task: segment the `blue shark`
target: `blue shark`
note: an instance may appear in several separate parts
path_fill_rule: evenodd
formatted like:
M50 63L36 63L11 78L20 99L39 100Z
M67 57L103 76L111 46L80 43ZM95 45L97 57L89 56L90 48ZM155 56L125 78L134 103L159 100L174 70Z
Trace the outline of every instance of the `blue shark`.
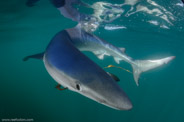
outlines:
M66 30L69 34L73 44L81 51L88 51L93 52L100 60L104 59L104 56L111 56L114 58L115 62L119 64L121 62L119 61L124 61L128 63L132 66L133 70L133 74L137 87L139 84L139 78L141 74L142 73L156 68L168 63L175 58L175 56L171 56L159 59L153 60L134 60L130 57L126 55L125 50L126 49L121 47L119 48L96 36L81 29L80 24L80 23L75 27L70 29L66 29Z
M115 109L122 110L128 110L132 109L132 104L130 100L126 94L120 87L112 77L100 67L77 49L75 46L68 30L63 30L55 35L49 44L44 53L41 53L25 57L24 61L28 60L29 58L42 59L46 68L46 69L53 79L59 84L63 86L63 87L78 93L91 99L105 105Z

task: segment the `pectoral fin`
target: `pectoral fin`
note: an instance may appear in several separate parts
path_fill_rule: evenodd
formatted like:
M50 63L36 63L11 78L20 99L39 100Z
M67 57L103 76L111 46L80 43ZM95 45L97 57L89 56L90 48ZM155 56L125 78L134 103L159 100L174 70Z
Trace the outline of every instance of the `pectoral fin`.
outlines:
M121 81L120 80L117 76L111 73L107 72L108 75L112 77L111 78L115 80L117 82Z
M114 57L115 62L118 64L120 64L121 59L116 57Z
M125 48L121 48L123 47L119 48L124 54L125 52Z
M64 90L68 88L61 88L61 85L59 83L55 88L59 90Z
M106 52L101 50L99 51L94 51L93 53L101 60L103 60L105 55L108 56L109 56L111 55Z

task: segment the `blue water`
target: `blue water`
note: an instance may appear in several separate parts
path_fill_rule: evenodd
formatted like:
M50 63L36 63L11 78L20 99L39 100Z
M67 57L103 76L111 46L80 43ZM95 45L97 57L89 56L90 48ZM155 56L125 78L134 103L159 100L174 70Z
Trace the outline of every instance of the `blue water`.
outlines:
M184 106L184 85L183 70L184 66L183 62L184 58L183 52L184 48L184 18L184 8L179 0L172 1L172 0L155 1L151 0L143 0L134 4L128 4L121 7L124 11L121 16L110 23L101 22L99 27L93 33L116 46L126 48L126 54L130 56L134 59L155 59L173 55L177 57L168 64L162 67L145 73L141 75L140 86L136 87L132 74L120 69L115 68L105 69L117 75L121 80L118 84L122 87L133 103L133 109L129 111L121 111L115 110L95 102L74 92L68 90L62 91L58 91L55 87L57 84L49 75L45 69L42 61L36 60L31 60L27 62L21 61L25 56L42 52L44 51L51 38L58 32L63 29L74 27L77 23L70 20L64 17L51 5L49 1L40 0L34 7L27 7L24 0L12 0L10 1L0 1L0 90L0 119L26 118L31 118L39 122L84 122L88 121L105 122L133 122L137 121L144 122L184 122L183 112ZM91 53L87 52L86 55L103 68L110 64L122 67L132 71L130 64L123 62L116 64L112 57L107 57L103 60L100 60ZM122 29L108 30L104 27L109 24L115 26L122 26L127 28ZM122 4L127 2L123 0L117 2L112 0L105 0L105 2L113 4ZM95 4L97 0L93 1L83 0L91 5ZM161 11L162 13L146 11L156 9ZM132 6L133 8L129 15L126 15ZM86 13L82 9L89 10L81 7L80 11ZM156 6L152 2L157 3L160 7ZM162 18L166 16L169 21ZM145 5L148 9L144 9ZM135 8L141 8L138 10Z

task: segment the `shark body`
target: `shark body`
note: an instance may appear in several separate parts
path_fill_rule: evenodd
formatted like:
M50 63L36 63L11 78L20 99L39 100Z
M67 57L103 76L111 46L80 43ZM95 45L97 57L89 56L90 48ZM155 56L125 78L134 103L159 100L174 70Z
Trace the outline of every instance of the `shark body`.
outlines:
M152 60L134 60L130 57L125 54L125 48L119 48L96 36L83 30L80 28L80 24L79 24L75 27L70 29L66 29L69 34L72 40L72 42L79 50L84 51L88 51L92 52L100 59L104 59L105 54L106 55L109 56L113 56L115 62L119 64L121 62L119 61L124 61L128 63L132 66L134 79L137 85L139 85L139 78L141 73L144 72L148 71L152 69L156 68L168 63L169 62L175 58L175 56L171 56L160 59Z
M24 59L24 60L28 60L30 58L42 59L46 68L48 72L53 78L58 83L64 87L68 89L81 94L87 97L100 103L115 109L122 110L128 110L132 108L132 104L130 100L127 96L126 94L119 86L113 78L95 63L82 53L74 46L71 38L69 34L66 30L64 30L60 32L52 39L45 52L43 53L38 54L29 56L25 58Z
M138 80L141 73L155 68L166 64L174 58L174 56L164 58L155 60L134 60L125 54L125 49L116 47L105 41L91 34L84 31L77 27L73 28L67 29L60 32L54 36L44 53L40 53L35 55L28 56L23 60L27 60L30 58L42 59L46 68L48 72L53 78L57 83L68 89L81 94L93 100L110 107L115 109L122 110L129 110L132 108L132 104L130 100L126 94L118 85L114 79L106 72L95 63L82 53L81 51L90 51L94 53L98 58L103 59L104 55L113 56L116 62L118 63L122 60L132 65L133 69L133 73L137 86L138 84Z

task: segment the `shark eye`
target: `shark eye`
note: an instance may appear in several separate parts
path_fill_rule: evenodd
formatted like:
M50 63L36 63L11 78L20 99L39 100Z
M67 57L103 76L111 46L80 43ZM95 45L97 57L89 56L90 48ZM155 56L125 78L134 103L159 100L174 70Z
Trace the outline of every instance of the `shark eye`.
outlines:
M81 91L81 89L80 84L76 84L76 89L80 91Z

